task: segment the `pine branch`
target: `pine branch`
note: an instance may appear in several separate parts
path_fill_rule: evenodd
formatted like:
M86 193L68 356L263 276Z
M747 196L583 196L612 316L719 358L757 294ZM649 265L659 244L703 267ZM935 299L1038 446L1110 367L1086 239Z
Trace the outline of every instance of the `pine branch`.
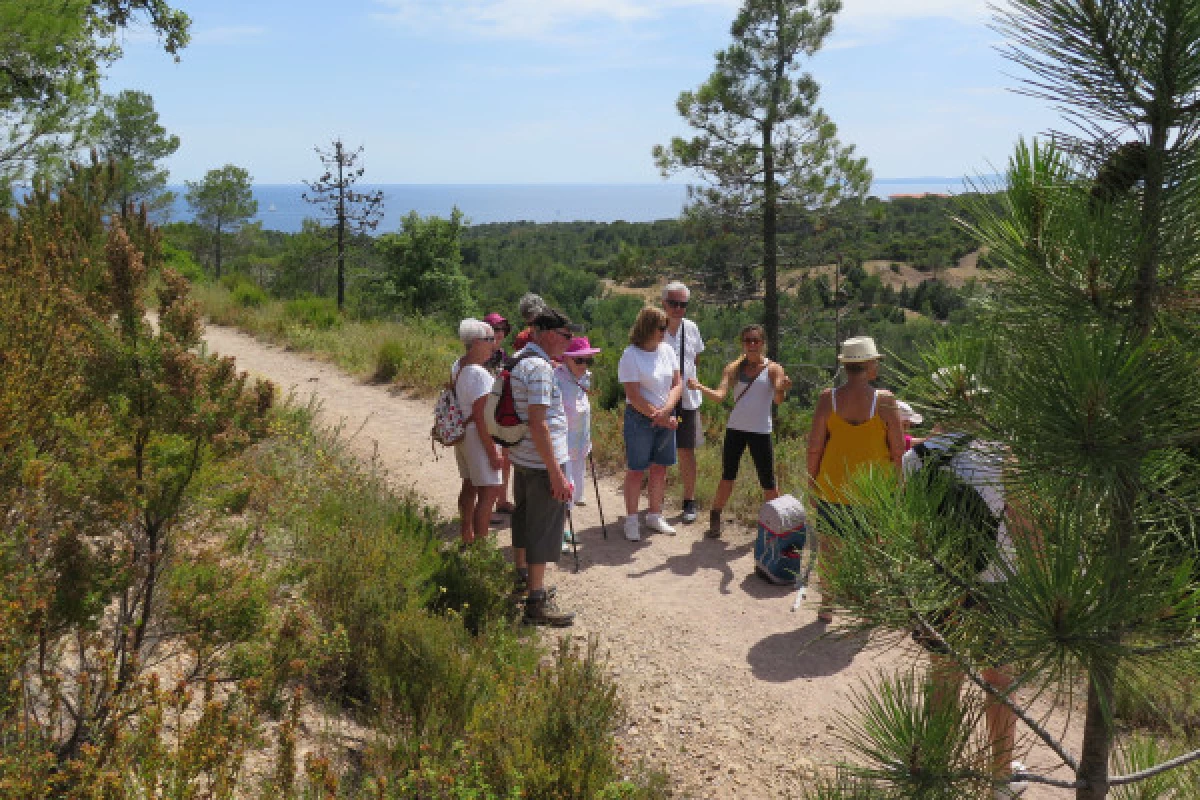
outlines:
M1200 760L1200 750L1196 750L1189 753L1167 761L1148 769L1128 775L1114 777L1109 780L1110 786L1119 786L1133 784L1156 776L1171 770Z
M950 656L967 677L977 686L990 696L998 700L1010 710L1061 758L1060 759L1077 774L1079 770L1078 761L1066 750L1065 746L1046 730L1026 712L1011 700L1008 692L1003 692L994 687L979 674L970 665L918 611L913 614L924 634L928 635L933 641L946 649Z

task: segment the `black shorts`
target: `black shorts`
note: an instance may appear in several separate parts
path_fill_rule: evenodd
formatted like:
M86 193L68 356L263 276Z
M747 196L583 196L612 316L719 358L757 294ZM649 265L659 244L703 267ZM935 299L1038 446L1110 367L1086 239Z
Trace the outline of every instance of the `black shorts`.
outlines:
M768 433L754 433L731 429L726 429L722 454L722 479L728 481L736 480L740 461L745 450L748 446L758 475L760 485L763 490L774 490L776 486L774 467L772 435Z
M702 443L699 413L699 409L679 409L677 413L679 417L679 424L675 432L676 450L686 449L694 450Z
M526 563L536 564L557 563L561 550L562 537L566 520L566 504L553 497L551 484L546 469L536 469L514 465L513 487L515 504L511 520L513 547L526 549Z

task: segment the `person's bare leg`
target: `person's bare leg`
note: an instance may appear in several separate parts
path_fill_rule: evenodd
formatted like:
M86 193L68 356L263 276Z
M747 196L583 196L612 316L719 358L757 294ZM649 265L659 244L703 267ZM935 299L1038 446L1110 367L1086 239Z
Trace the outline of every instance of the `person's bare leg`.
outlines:
M458 499L458 506L460 513L460 537L463 544L470 544L474 538L474 518L477 490L469 480L463 480Z
M500 487L484 486L478 488L473 517L473 523L474 539L479 540L486 538L490 529L491 514Z
M653 463L648 469L648 511L652 514L662 514L665 490L666 468Z
M546 564L528 564L529 573L528 582L528 592L531 593L535 591L544 589Z
M643 475L643 471L636 471L630 470L626 472L624 483L624 493L626 512L627 516L636 516L638 512L638 506L640 498Z
M713 511L722 511L726 505L731 495L734 488L735 482L731 480L726 480L722 479L718 484L711 507Z
M681 483L683 487L683 500L689 500L695 499L695 490L697 474L697 459L694 449L678 449L677 453Z
M935 706L942 708L949 704L958 705L962 682L965 676L959 667L947 657L935 654L931 654L930 658L931 662L930 677L932 688L931 701Z
M988 694L985 704L985 715L991 749L993 774L999 778L1007 778L1011 773L1011 765L1015 752L1015 734L1017 718L1010 708ZM1001 692L1006 692L1012 684L1012 675L1007 667L986 669L982 673L983 679Z

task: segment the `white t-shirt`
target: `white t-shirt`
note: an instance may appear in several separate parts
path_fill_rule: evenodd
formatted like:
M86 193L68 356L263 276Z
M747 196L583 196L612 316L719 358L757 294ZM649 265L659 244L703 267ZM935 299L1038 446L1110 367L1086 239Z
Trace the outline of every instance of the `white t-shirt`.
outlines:
M493 387L494 378L488 370L479 365L468 365L459 378L461 358L454 363L451 372L451 379L455 382L456 390L455 395L460 409L465 416L471 416L473 405L477 399L489 393ZM474 425L474 419L469 424Z
M669 331L664 334L664 343L672 347L674 354L674 363L678 369L679 353L680 332L685 343L684 356L684 367L681 377L684 386L682 394L683 409L692 410L699 408L703 400L703 394L698 390L687 389L687 381L689 377L698 379L696 360L697 355L705 350L704 342L695 323L685 318L681 322L679 331L674 336Z
M626 346L618 365L618 380L622 383L638 383L643 397L647 403L660 408L665 404L671 388L674 374L678 371L677 352L668 345L662 342L655 351L647 351L635 345Z
M959 480L977 490L994 516L1000 518L997 540L997 546L1000 557L1010 571L1013 567L1016 554L1014 545L1008 531L1005 518L1006 498L1003 477L1003 451L998 444L974 439L951 458L949 466ZM954 434L938 434L925 440L925 447L934 451L945 450L954 446L961 436ZM906 477L921 468L922 459L913 448L904 453L902 461L902 472ZM980 580L991 583L1003 581L1007 577L999 564L991 563L979 576Z

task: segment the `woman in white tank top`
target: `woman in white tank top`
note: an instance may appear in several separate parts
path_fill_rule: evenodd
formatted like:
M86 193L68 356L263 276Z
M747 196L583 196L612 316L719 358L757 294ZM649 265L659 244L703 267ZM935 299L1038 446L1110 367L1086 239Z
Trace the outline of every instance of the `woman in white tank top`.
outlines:
M693 378L688 381L689 388L696 389L719 404L732 392L735 403L729 415L722 451L722 478L718 485L710 512L709 538L720 536L722 511L732 492L743 453L749 447L766 501L779 497L774 471L772 432L772 406L783 401L792 384L781 365L770 362L763 356L766 344L764 327L755 324L746 326L741 333L743 356L725 367L720 385L715 389L706 388Z

